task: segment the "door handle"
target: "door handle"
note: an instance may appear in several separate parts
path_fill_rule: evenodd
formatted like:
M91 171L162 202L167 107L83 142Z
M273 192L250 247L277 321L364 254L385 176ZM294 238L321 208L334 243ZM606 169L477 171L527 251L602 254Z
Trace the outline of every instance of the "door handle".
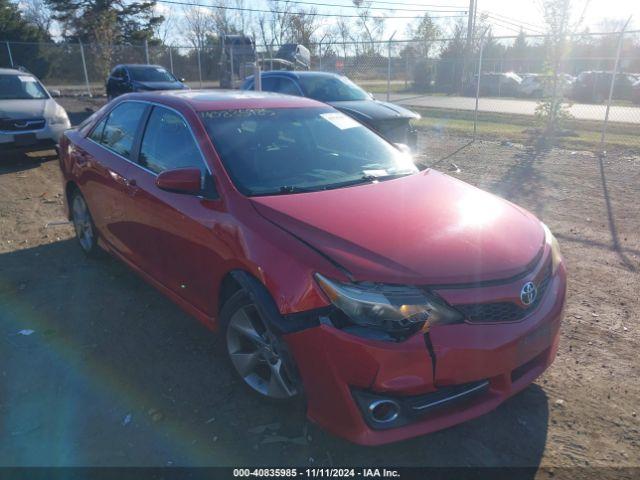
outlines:
M86 152L79 150L76 151L76 156L75 160L77 164L81 166L87 164L89 160L88 155Z
M130 196L135 196L139 189L138 186L136 179L125 179L125 185L127 188L128 192Z

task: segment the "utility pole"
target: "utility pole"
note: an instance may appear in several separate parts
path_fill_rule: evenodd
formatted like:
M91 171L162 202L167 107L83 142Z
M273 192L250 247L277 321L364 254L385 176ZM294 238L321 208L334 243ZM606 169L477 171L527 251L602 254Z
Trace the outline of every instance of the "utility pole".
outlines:
M465 87L466 75L466 67L471 57L473 42L473 37L475 25L475 16L477 9L477 0L469 0L469 8L467 13L468 17L468 21L465 50L464 57L462 63L460 82L460 86L461 94Z
M468 19L467 38L466 36L467 44L467 49L470 50L475 20L474 18L476 10L476 4L475 0L469 0Z
M615 62L613 69L608 98L601 136L600 147L601 156L605 154L604 146L606 131L610 113L610 108L614 91L616 77L624 39L625 32L630 22L632 17L630 16L620 32L617 46Z

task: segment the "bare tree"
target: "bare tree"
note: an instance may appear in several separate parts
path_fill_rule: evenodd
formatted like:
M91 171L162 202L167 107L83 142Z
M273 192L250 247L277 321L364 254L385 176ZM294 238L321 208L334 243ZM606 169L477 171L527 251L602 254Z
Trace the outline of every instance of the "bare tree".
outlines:
M346 65L348 47L347 43L352 40L351 32L352 28L351 23L345 18L339 18L335 24L333 28L336 36L342 44L343 59Z
M307 11L299 10L291 15L289 19L289 32L288 39L291 43L295 43L304 45L311 50L312 48L312 38L314 35L322 25L317 15L317 11L314 7Z
M268 0L269 12L260 15L258 19L258 27L262 41L272 54L274 46L278 46L284 44L290 33L292 10L292 4L288 2L282 2L278 0Z
M174 38L172 38L178 28L178 17L172 6L166 9L163 8L160 12L164 19L161 23L157 24L154 28L154 37L160 41L163 46L173 42Z
M590 0L583 0L581 9L579 14L573 22L571 16L579 0L539 0L546 27L547 59L547 69L549 76L549 94L538 103L536 110L537 119L544 125L544 136L548 138L557 135L562 128L564 121L571 117L565 101L561 80L563 62L567 53L567 36L578 29L582 23Z
M369 55L378 54L380 49L379 41L382 40L382 35L384 31L385 17L374 15L371 9L371 2L367 0L352 0L355 7L357 7L356 12L357 18L355 23L358 28L362 32L359 36L364 49L364 54Z
M207 38L216 29L216 21L210 9L193 4L183 7L182 30L182 34L186 41L190 43L193 47L201 49L206 43Z

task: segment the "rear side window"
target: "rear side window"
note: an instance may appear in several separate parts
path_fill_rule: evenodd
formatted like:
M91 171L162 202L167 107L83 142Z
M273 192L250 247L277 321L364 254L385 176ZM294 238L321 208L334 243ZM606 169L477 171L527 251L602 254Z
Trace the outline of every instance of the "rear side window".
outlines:
M118 154L128 158L130 158L135 137L140 120L145 111L146 107L144 104L135 102L125 102L115 108L109 115L106 121L99 143Z
M291 80L287 78L280 78L280 82L278 86L278 92L289 95L293 95L300 96L301 94L298 88L295 83Z
M197 146L188 126L180 115L168 109L160 107L154 107L147 124L144 134L140 151L139 162L142 166L156 173L160 173L166 170L191 167L199 168L205 174L204 161Z
M93 130L89 136L90 139L98 143L102 142L101 141L102 135L107 118L106 117L101 120Z
M300 90L293 80L283 77L270 76L272 77L263 78L261 87L263 91L281 93L289 95L301 96L302 95ZM253 81L246 87L251 90L256 89Z

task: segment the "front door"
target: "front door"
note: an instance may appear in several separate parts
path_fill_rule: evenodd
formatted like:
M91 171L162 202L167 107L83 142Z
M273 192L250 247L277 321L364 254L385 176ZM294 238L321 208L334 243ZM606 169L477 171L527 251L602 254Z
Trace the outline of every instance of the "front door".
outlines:
M222 259L219 253L224 250L213 233L222 213L218 210L219 202L211 201L212 192L205 192L200 196L170 192L159 189L156 185L157 175L163 171L189 167L200 168L204 185L212 185L211 175L189 126L181 114L173 110L155 105L149 116L141 141L138 165L130 175L135 187L132 191L132 207L128 212L128 220L134 242L130 248L135 251L136 263L157 281L176 293L203 313L212 316L212 290L215 278L220 275Z

